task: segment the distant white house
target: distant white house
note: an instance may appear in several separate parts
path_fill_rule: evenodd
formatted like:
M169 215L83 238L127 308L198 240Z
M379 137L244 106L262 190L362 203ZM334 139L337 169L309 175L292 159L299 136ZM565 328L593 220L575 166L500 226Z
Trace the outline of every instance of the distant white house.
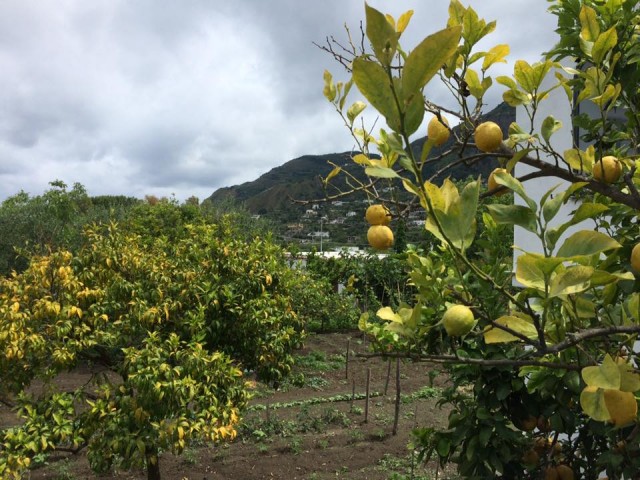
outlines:
M326 231L314 231L316 232L311 232L306 235L313 238L328 238L330 237L330 233Z

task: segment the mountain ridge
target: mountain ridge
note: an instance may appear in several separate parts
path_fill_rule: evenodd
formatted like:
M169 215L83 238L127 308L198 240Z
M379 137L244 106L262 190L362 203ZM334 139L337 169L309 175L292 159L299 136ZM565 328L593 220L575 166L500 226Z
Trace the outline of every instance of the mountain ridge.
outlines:
M215 202L230 200L240 203L253 214L280 217L276 213L283 210L292 210L304 211L304 207L291 200L310 201L327 197L320 178L326 177L336 164L357 177L364 180L363 169L352 161L351 157L356 152L340 152L318 155L305 155L288 161L259 176L256 180L245 182L241 184L217 189L204 202ZM448 176L459 180L480 175L486 179L493 168L499 165L494 158L491 162L476 162L470 165L462 163L453 166L436 180L441 180ZM494 121L507 133L509 125L515 120L515 108L502 103L482 117L482 121ZM457 155L450 155L425 167L427 176L430 176L457 159ZM411 144L411 148L419 156L427 136L416 139ZM433 150L435 154L446 151L453 144L453 137L443 146ZM461 127L455 126L454 132ZM467 153L474 153L472 149Z

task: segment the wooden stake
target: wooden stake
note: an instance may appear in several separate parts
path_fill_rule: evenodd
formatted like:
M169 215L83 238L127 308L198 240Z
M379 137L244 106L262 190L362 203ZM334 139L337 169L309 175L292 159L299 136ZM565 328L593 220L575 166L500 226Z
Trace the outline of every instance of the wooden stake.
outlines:
M356 384L355 379L356 378L352 379L352 393L350 407L350 411L353 412L355 398L355 394Z
M365 409L365 418L364 423L368 423L369 410L370 390L371 369L370 366L367 370L366 388Z
M390 357L388 360L388 363L387 373L384 390L384 396L386 397L388 392L388 388L390 380L391 371L391 367L392 361Z
M400 408L401 393L400 384L400 359L396 357L396 391L395 408L395 412L393 429L392 434L395 436L397 433L399 420Z
M348 339L347 344L346 356L345 371L345 379L348 379L349 372L349 368L350 348L350 339Z

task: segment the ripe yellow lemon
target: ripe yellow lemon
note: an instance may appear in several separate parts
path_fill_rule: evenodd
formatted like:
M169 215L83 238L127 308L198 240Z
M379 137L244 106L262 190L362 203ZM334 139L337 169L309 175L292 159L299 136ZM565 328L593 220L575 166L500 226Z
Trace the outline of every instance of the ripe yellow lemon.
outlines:
M443 121L441 123L437 116L434 116L428 123L427 131L428 139L432 141L435 146L440 146L444 144L450 137L450 131L448 127L448 122L445 117L441 117Z
M538 422L538 418L532 415L531 415L521 421L521 429L524 431L533 431L537 426Z
M391 215L389 211L385 206L379 204L375 204L368 207L365 214L365 218L370 225L388 225L391 219Z
M453 337L465 335L471 331L475 325L475 319L471 309L463 305L454 305L447 310L443 316L442 321L444 327L448 335Z
M487 121L477 126L474 133L474 139L477 148L483 152L488 153L496 151L501 144L503 139L503 134L499 125L491 121Z
M632 269L637 273L640 274L640 242L633 247L631 254L630 261Z
M622 165L615 156L606 156L594 163L592 175L595 180L609 184L617 182L622 173Z
M393 233L389 227L385 225L373 225L368 229L367 236L368 242L370 246L378 250L385 250L389 248L393 245L394 238Z
M548 466L544 471L544 480L559 480L559 475L556 468L553 466Z
M488 190L490 191L502 186L495 181L494 175L503 172L507 173L507 170L503 168L495 168L489 176L487 184ZM493 194L497 197L501 196L509 192L506 187Z
M540 459L539 453L532 449L530 449L523 454L522 460L525 465L530 466L534 466L538 464Z

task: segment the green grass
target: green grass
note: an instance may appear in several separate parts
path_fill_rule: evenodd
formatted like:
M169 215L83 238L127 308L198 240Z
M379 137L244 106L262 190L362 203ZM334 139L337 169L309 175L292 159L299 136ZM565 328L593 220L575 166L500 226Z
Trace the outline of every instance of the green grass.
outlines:
M306 355L296 355L294 360L296 367L306 370L311 370L317 372L325 372L344 368L345 363L345 359L343 355L333 355L327 356L323 351L313 351Z

